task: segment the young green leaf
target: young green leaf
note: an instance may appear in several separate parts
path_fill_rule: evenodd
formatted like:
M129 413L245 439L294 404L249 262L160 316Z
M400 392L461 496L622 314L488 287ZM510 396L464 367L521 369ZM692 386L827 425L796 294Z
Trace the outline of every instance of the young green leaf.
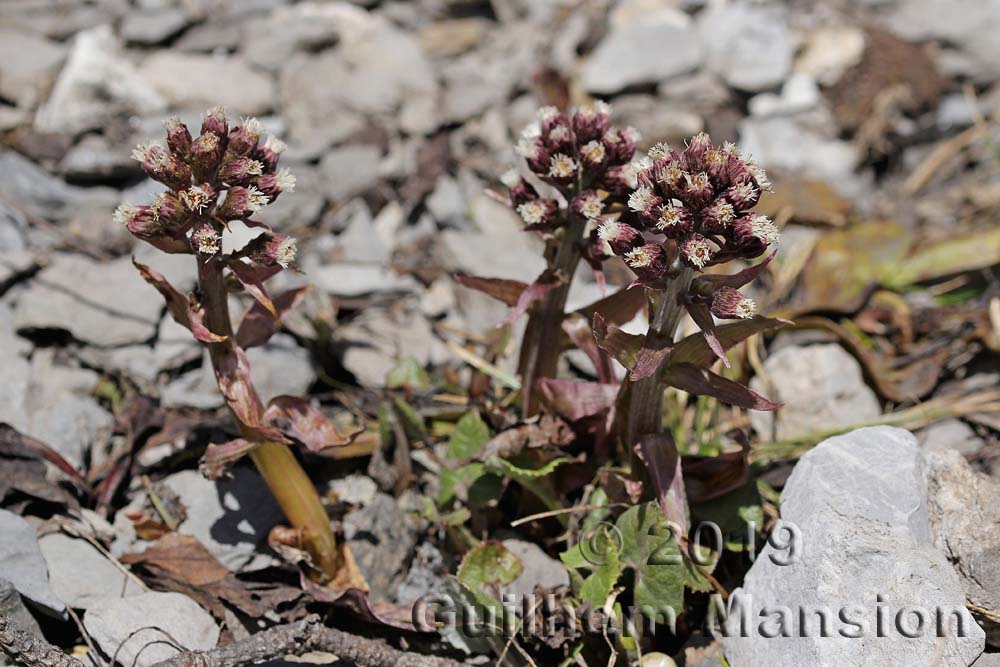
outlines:
M489 440L491 435L489 428L476 410L467 413L460 418L449 440L446 455L450 460L466 460L478 454Z

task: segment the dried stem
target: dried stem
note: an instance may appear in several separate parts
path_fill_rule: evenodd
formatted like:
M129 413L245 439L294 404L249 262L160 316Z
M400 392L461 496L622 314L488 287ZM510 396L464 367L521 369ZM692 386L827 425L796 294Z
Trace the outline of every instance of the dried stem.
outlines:
M251 457L291 525L301 531L303 548L310 554L314 567L328 579L335 580L344 567L344 558L339 550L325 509L313 484L289 448L279 443L263 442L251 452ZM199 280L206 325L215 333L229 337L225 342L208 344L213 365L218 375L220 360L233 343L233 328L229 312L222 265L214 261L210 261L201 267ZM258 439L253 432L236 417L242 436L252 441ZM261 401L255 395L252 400Z
M273 627L231 644L207 652L184 652L157 664L153 667L235 667L279 659L287 655L299 655L311 651L325 651L364 667L458 667L460 663L450 659L400 651L379 640L364 638L324 626L318 616L313 615L295 623ZM8 615L0 613L0 647L14 661L26 667L84 667L84 663L46 642L33 637L19 627Z
M657 373L646 378L633 382L627 380L623 383L617 404L621 413L619 419L622 441L631 456L633 474L641 474L641 465L632 449L641 436L661 432L663 424L663 396L664 388ZM683 312L682 297L688 292L693 276L693 270L685 266L669 284L655 306L646 335L647 346L658 348L672 343Z
M560 354L561 327L565 314L565 308L573 276L581 258L581 246L587 223L585 219L568 212L568 223L563 230L563 234L550 267L561 277L565 278L565 282L547 293L539 305L531 310L522 343L519 361L519 369L522 385L522 409L525 416L532 416L538 413L539 403L535 385L538 379L552 377L557 373Z

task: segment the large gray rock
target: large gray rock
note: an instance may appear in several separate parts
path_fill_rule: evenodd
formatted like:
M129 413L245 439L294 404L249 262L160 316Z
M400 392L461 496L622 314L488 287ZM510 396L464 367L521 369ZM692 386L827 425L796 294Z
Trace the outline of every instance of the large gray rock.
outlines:
M109 227L111 212L117 202L117 193L107 188L83 188L72 186L53 176L25 157L12 151L0 151L0 172L5 175L0 181L0 200L30 215L56 222L67 222L101 209L107 217Z
M790 529L780 529L775 544L797 531L794 549L779 550L769 543L754 562L741 588L733 592L724 649L731 667L761 667L775 665L930 665L969 666L983 652L984 634L966 609L961 583L944 555L933 546L928 518L927 496L916 438L902 429L875 426L826 440L804 456L788 480L781 501L782 522ZM828 628L822 633L819 616L828 609ZM943 619L941 638L936 637L937 618ZM783 627L790 636L773 638ZM747 622L742 634L740 622Z
M59 254L52 257L49 265L33 279L29 288L18 296L15 324L18 329L61 329L69 332L78 340L95 345L108 347L142 342L152 339L157 329L163 307L162 299L137 273L130 258L124 257L102 264L79 255ZM174 284L183 291L188 285Z
M115 115L161 113L165 107L165 100L122 54L120 42L113 35L110 26L105 25L77 33L68 60L57 80L51 94L36 116L35 125L40 131L74 134L103 127Z
M0 508L0 578L10 582L17 591L26 598L52 611L62 613L65 609L65 604L50 589L46 562L38 545L33 527L21 517L9 511Z
M124 598L109 596L89 607L83 619L84 627L107 656L116 655L121 664L147 667L176 656L181 650L204 651L214 648L219 638L219 630L210 614L189 598L179 593L150 593Z
M22 432L47 443L76 468L82 470L85 461L89 459L94 465L104 460L104 453L95 449L94 445L105 441L114 426L113 416L102 408L91 395L99 379L97 374L89 370L59 366L53 363L52 350L37 350L30 362L21 356L16 349L18 341L9 341L0 352L0 361L5 371L4 383L0 387L0 419Z
M864 382L858 362L837 344L822 344L800 347L796 346L780 349L765 361L764 368L768 382L756 377L751 380L750 387L774 401L785 404L776 412L751 412L751 419L755 430L765 438L770 438L773 430L776 439L782 440L817 432L845 424L864 422L878 416L881 411L876 395Z
M11 27L1 27L0 32L0 96L14 102L19 106L25 108L33 108L41 101L41 97L53 80L60 64L65 56L65 50L62 45L22 29Z
M259 569L274 564L276 560L264 552L268 533L273 526L283 521L283 515L266 484L254 470L240 466L232 468L232 478L214 482L191 470L182 471L164 478L163 482L176 494L187 509L187 517L178 528L179 533L196 537L219 561L234 571ZM119 512L115 518L116 540L112 547L112 554L116 556L132 551L142 551L149 544L138 538L124 512ZM144 499L140 497L134 501L133 509L139 508Z
M168 49L156 52L144 61L140 70L144 79L175 107L188 108L208 108L221 105L234 114L261 114L272 108L276 101L275 86L271 77L254 69L241 59L235 57L177 53Z
M742 1L729 3L716 3L699 18L699 28L708 52L708 65L732 87L744 91L759 92L779 85L791 69L794 48L783 11L774 4L765 6Z
M958 573L967 598L975 605L996 612L1000 612L1000 483L987 475L974 471L957 449L935 448L925 451L924 457L928 488L929 520L934 543L946 556ZM1000 624L986 621L987 642L996 647L1000 647Z
M702 41L688 17L682 13L669 10L661 10L636 22L613 31L604 38L587 60L582 73L582 85L590 92L598 94L611 94L631 86L656 83L693 70L701 64L703 57Z
M50 587L70 608L87 609L112 595L124 597L142 593L144 589L89 542L60 532L44 535L39 540L39 546L48 566Z

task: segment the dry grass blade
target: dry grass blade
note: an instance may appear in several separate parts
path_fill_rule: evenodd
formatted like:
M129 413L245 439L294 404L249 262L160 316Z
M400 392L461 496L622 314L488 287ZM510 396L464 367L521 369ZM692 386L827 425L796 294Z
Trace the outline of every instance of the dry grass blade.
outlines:
M959 398L944 396L862 423L847 424L833 428L779 441L756 445L752 450L750 456L751 462L766 460L798 458L824 439L864 427L886 425L912 429L919 429L946 418L956 418L980 412L1000 411L1000 390L989 390Z

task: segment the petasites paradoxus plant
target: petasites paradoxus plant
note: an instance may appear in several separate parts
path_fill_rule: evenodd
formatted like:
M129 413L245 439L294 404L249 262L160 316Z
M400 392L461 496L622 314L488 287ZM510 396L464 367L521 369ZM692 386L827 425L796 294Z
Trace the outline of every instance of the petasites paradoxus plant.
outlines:
M514 308L508 321L527 310L530 316L521 351L520 367L526 415L535 413L540 395L566 418L608 416L608 436L631 461L634 478L651 482L669 520L685 525L685 505L678 450L664 429L663 394L669 386L748 409L771 410L777 406L735 381L709 370L717 359L729 366L725 351L750 336L780 326L782 321L756 316L756 304L738 290L762 273L772 256L730 275L709 269L738 259L748 263L762 256L778 239L778 230L768 218L753 211L763 192L771 187L763 170L730 143L716 147L704 132L691 139L682 151L659 143L645 155L634 156L638 133L611 127L610 107L602 103L567 114L546 107L524 132L517 147L537 187L515 170L502 178L509 191L509 201L532 230L546 235L548 268L532 285L461 277L466 284L507 300ZM563 311L571 277L580 259L585 259L599 275L604 262L617 254L637 277L628 288L580 311L591 319L592 335L583 335ZM571 340L594 361L598 383L555 380L556 362ZM648 304L648 331L642 335L627 334L617 326ZM676 330L685 310L702 331L675 343ZM627 368L628 378L618 386L610 361L613 357ZM717 325L716 319L737 321Z
M591 106L581 107L567 114L553 107L541 108L536 119L523 132L516 149L530 172L547 186L547 192L542 194L514 168L501 178L509 190L509 203L524 221L527 231L540 234L546 242L545 256L548 268L530 285L497 280L459 276L460 282L504 300L514 307L505 324L528 312L528 321L520 350L519 369L522 385L522 408L526 416L534 415L539 409L539 380L555 377L562 348L565 308L572 278L582 258L599 267L602 245L596 237L596 223L609 211L624 209L630 189L629 174L639 135L635 128L619 128L611 125L610 107L601 101Z
M206 113L197 139L176 117L166 121L166 145L141 145L132 153L147 175L168 187L147 206L122 205L114 215L134 236L167 253L192 255L198 270L198 293L184 295L153 269L133 260L142 277L160 292L172 317L208 348L220 390L242 436L225 444L210 446L202 462L202 470L212 477L220 476L228 464L249 453L301 540L301 546L308 552L316 576L336 587L365 585L346 547L337 543L319 496L289 447L298 444L316 452L350 443L354 434L344 434L305 398L277 395L265 406L252 384L246 349L264 344L279 327L281 317L298 304L306 290L300 287L271 298L263 282L294 263L296 240L276 232L251 217L295 185L295 177L277 164L285 145L272 136L263 141L261 123L252 117L231 128L223 108L215 108ZM222 234L234 220L260 230L260 234L238 251L223 253ZM227 295L242 289L255 301L236 329L231 321Z

